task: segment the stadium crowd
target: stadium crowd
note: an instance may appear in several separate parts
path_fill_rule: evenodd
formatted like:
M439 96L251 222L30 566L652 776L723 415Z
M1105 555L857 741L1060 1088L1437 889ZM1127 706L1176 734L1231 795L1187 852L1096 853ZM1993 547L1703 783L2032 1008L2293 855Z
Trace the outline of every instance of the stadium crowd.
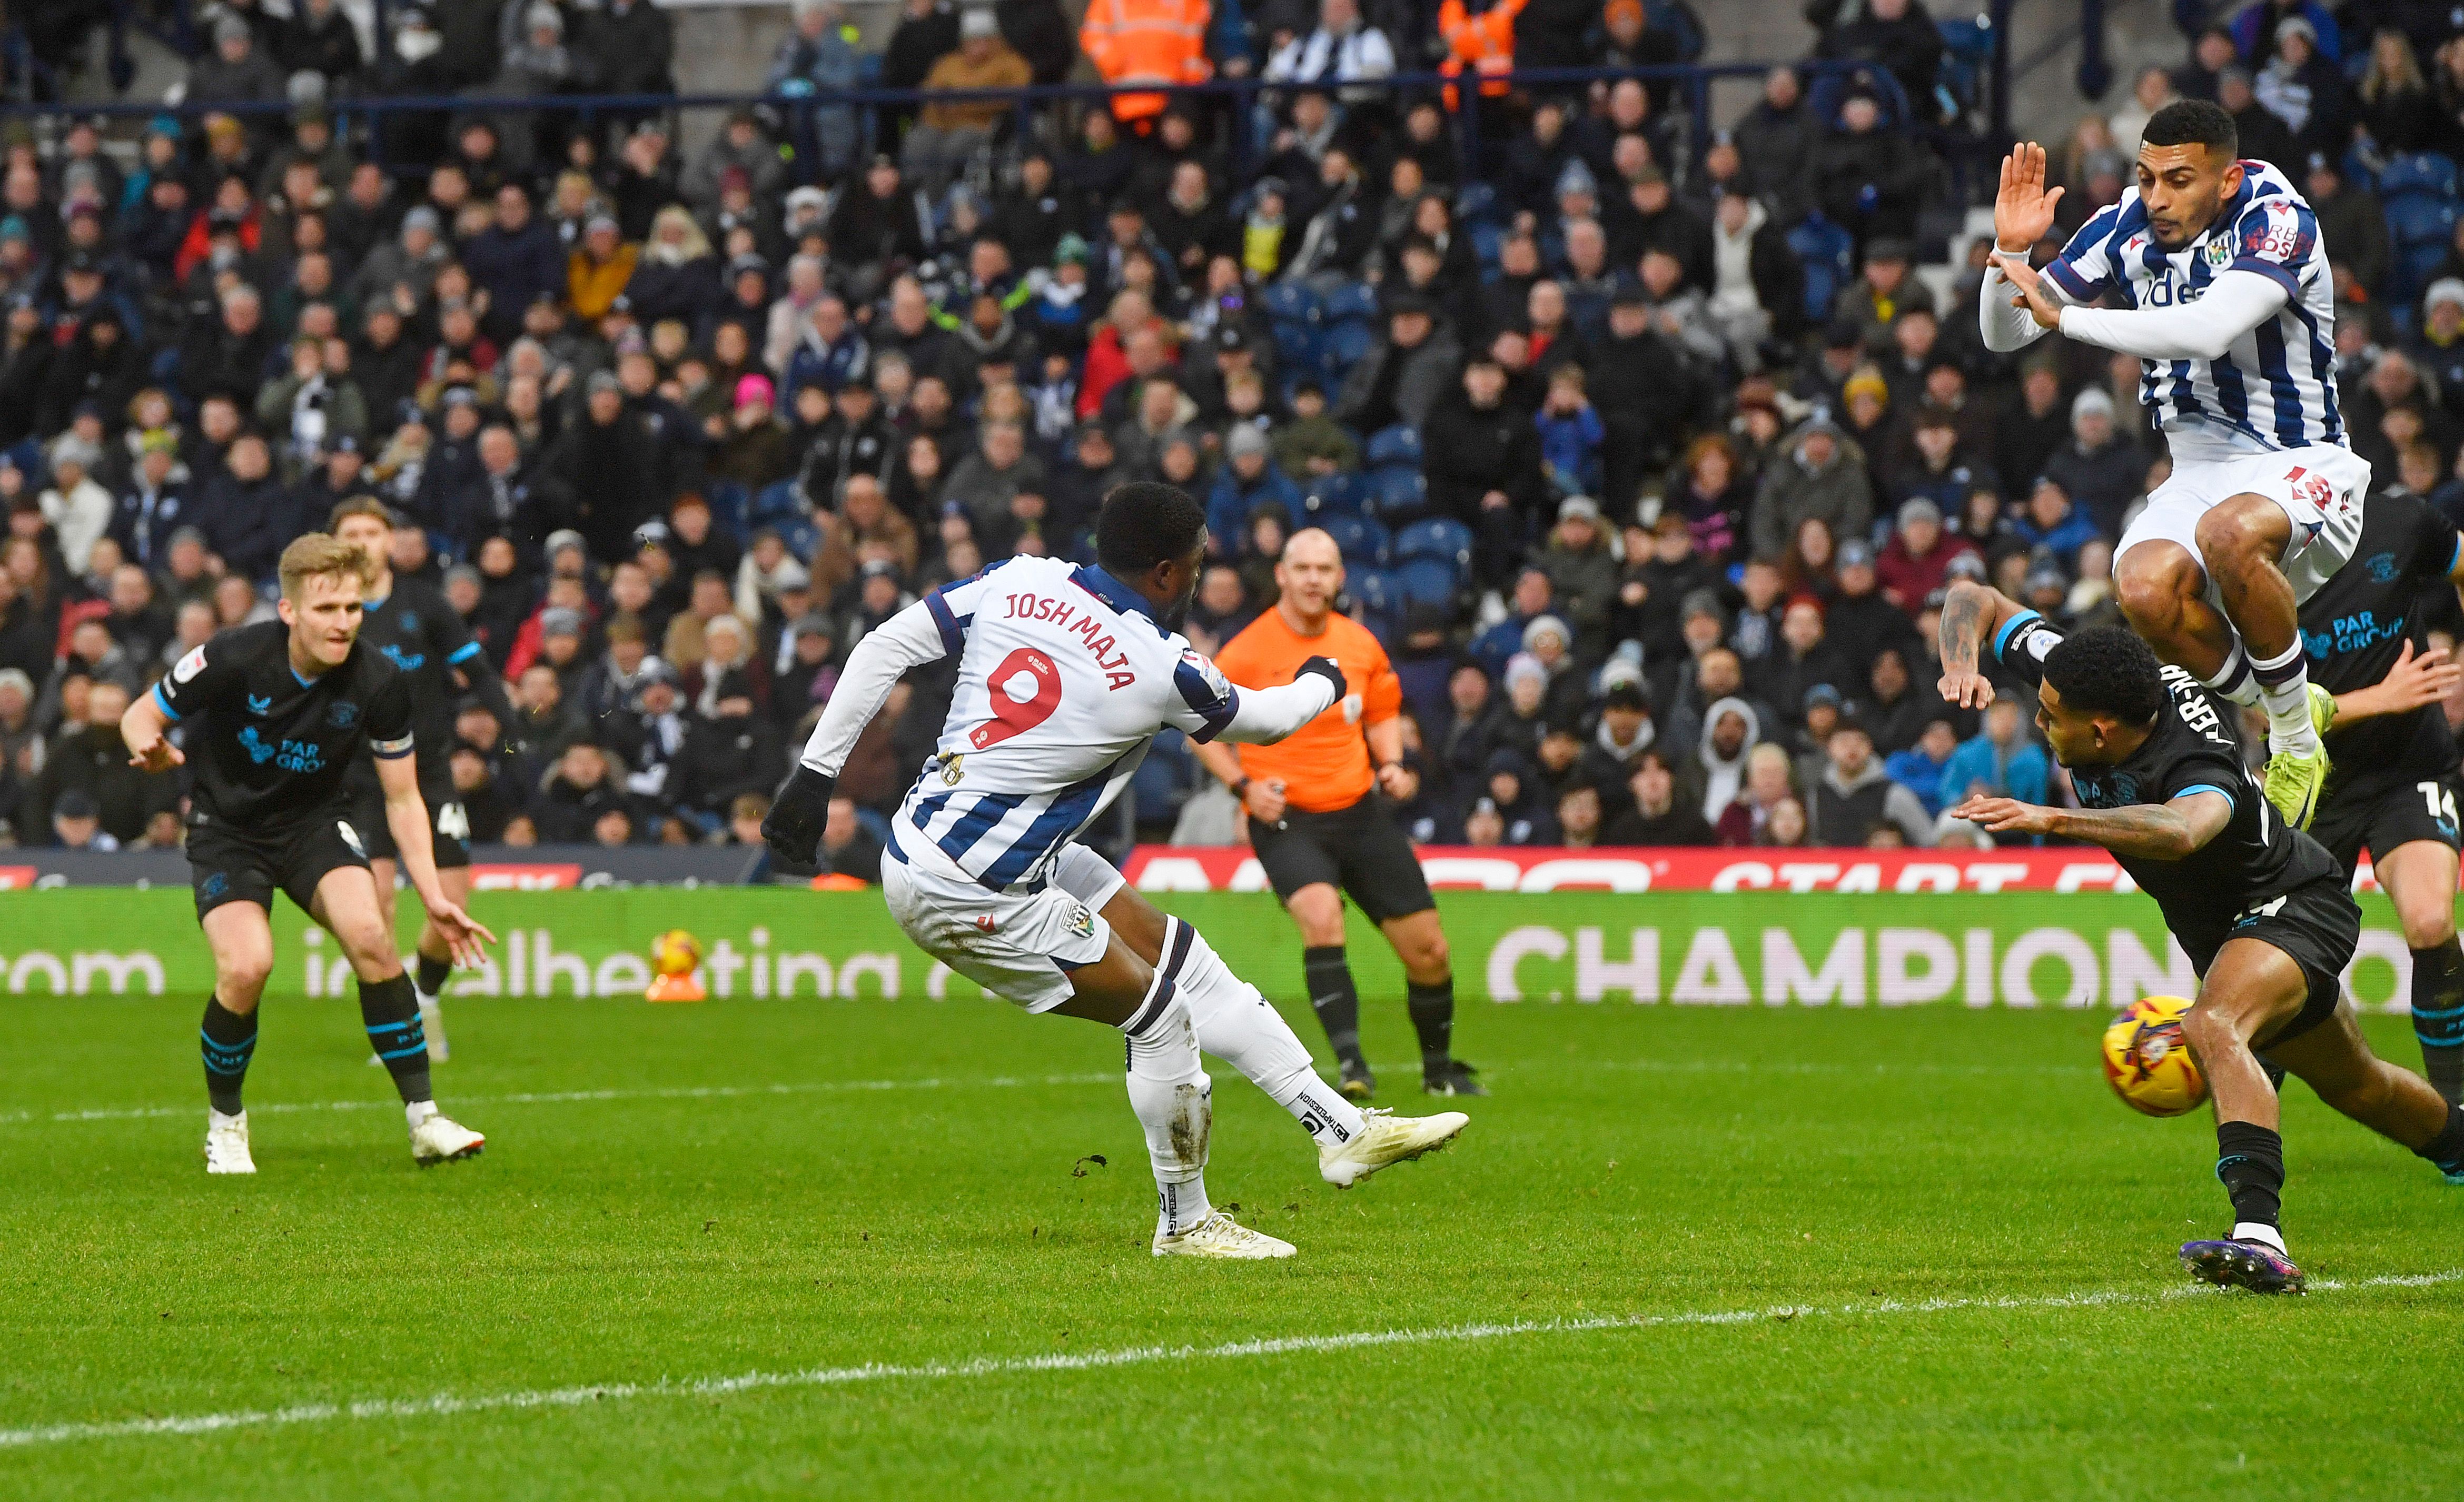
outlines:
M2166 463L2138 403L2136 364L2059 340L1996 357L1977 336L1980 241L1943 285L1916 273L1948 177L1908 126L1939 106L1943 40L1921 0L1818 0L1819 55L1866 65L1851 81L1776 67L1743 118L1702 140L1674 99L1638 80L1509 91L1499 68L1670 62L1701 48L1683 0L1268 3L1095 0L1074 36L1053 0L908 1L883 54L866 57L831 0L800 0L767 83L779 106L738 111L689 152L670 118L486 109L384 116L377 154L336 107L364 94L507 96L671 91L672 34L649 0L407 3L373 60L330 0L221 4L177 114L119 141L80 116L10 120L0 155L0 817L14 842L96 847L177 841L179 787L127 768L115 723L130 697L214 630L264 617L281 546L363 492L395 509L394 571L437 582L510 685L519 724L464 706L452 775L477 841L745 840L852 646L921 592L1017 553L1080 556L1098 498L1125 479L1167 479L1206 501L1212 552L1187 632L1210 650L1273 600L1272 559L1295 528L1326 527L1347 555L1352 608L1385 640L1404 686L1416 839L1481 844L1980 844L1940 812L1972 789L2058 798L2059 779L2019 708L1953 713L1933 693L1932 614L1948 580L1975 576L2066 621L2111 619L2111 541ZM2139 124L2172 96L2214 97L2305 186L2337 266L2344 407L2380 485L2424 491L2464 520L2464 252L2450 157L2464 149L2464 46L2444 8L2258 0L2074 128L2055 153L2065 232L2123 191ZM937 733L948 686L926 670L904 684L847 766L828 847L843 872L872 874L879 824ZM930 101L909 119L803 98L860 81L934 92L1063 78L1081 53L1115 82L1252 76L1274 86L1238 119L1221 96L1119 95L1110 110ZM1168 731L1137 779L1131 816L1143 838L1237 839L1235 807ZM1444 97L1375 89L1385 75L1441 66L1483 92L1482 130L1466 142ZM2433 245L2370 185L2445 169Z

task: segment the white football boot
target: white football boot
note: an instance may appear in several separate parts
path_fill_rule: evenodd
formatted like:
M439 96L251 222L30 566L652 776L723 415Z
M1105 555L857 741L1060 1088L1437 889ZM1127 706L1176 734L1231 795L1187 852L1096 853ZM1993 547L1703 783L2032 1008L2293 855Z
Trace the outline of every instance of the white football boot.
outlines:
M1157 1234L1152 1245L1153 1256L1176 1255L1241 1260L1285 1259L1296 1255L1296 1249L1289 1243L1238 1224L1227 1213L1218 1210L1202 1222L1177 1235Z
M1347 1143L1320 1148L1321 1174L1327 1183L1346 1189L1387 1165L1418 1158L1450 1144L1468 1123L1468 1116L1459 1112L1442 1112L1419 1118L1400 1118L1382 1108L1364 1111L1365 1128Z
M425 1101L407 1107L411 1149L416 1163L423 1167L476 1156L484 1149L485 1136L467 1128L441 1114L432 1101Z
M226 1115L209 1107L209 1128L204 1150L209 1174L253 1175L256 1171L251 1152L247 1113Z

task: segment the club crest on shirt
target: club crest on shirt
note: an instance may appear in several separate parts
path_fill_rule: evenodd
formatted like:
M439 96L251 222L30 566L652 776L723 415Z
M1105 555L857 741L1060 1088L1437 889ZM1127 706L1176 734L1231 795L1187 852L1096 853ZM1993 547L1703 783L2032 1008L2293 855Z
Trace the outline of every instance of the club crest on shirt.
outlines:
M2227 265L2233 257L2233 247L2228 240L2213 240L2206 248L2204 254L2211 265L2221 268Z
M963 764L965 756L961 753L946 756L939 775L947 786L957 787L964 777Z
M347 701L337 701L330 706L328 715L329 724L336 729L348 729L355 724L359 716L359 709L356 705Z
M2366 558L2365 566L2369 577L2375 582L2383 584L2392 582L2399 572L2393 554L2389 552L2383 552Z

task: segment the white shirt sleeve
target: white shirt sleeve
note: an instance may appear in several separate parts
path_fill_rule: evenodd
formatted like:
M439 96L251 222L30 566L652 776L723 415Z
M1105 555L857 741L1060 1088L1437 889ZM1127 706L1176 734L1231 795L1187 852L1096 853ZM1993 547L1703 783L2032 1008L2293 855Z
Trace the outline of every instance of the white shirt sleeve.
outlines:
M2221 358L2233 341L2283 309L2289 297L2281 283L2255 271L2230 269L2219 274L2199 300L2165 307L2121 311L2070 306L2061 313L2060 331L2074 339L2150 359L2213 359Z
M2025 307L2012 305L2018 291L2004 273L1998 262L1990 262L1979 296L1980 328L1986 348L1998 354L2021 350L2052 331L2037 324ZM2042 284L2053 300L2066 308L2074 301L2051 276L2043 276Z
M803 765L835 779L855 744L901 677L911 668L940 660L950 654L942 630L929 602L935 595L904 609L863 637L850 653L838 683L800 758Z
M1222 740L1235 743L1272 744L1294 733L1332 707L1336 695L1332 685L1321 675L1311 674L1288 685L1238 691L1232 715L1218 733Z

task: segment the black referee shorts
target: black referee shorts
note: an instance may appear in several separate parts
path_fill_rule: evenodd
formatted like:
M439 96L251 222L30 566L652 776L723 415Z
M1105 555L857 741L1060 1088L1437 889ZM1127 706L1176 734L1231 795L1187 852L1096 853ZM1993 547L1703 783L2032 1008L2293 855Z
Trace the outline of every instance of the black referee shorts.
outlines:
M470 866L473 862L467 840L469 825L466 811L448 790L422 789L430 828L433 862L439 870ZM382 792L363 792L354 798L351 821L362 837L370 859L399 860L399 853L385 814Z
M2223 931L2179 938L2202 979L2224 945L2234 939L2257 939L2286 953L2298 963L2309 986L2302 1009L2272 1032L2253 1040L2255 1049L2262 1052L2309 1033L2334 1015L2342 997L2341 972L2353 957L2358 941L2360 913L2342 878L2332 876L2317 879L2242 913Z
M2426 776L2414 781L2389 783L2353 795L2332 788L2317 814L2308 834L2328 851L2349 878L2365 847L2376 860L2410 841L2431 841L2453 850L2460 848L2453 786L2444 776Z
M1301 888L1319 882L1338 886L1374 922L1380 924L1433 908L1435 902L1410 841L1375 792L1347 808L1326 812L1309 812L1287 807L1282 819L1271 823L1252 817L1248 825L1251 843L1277 896L1286 903Z
M267 837L244 833L213 821L189 826L186 848L192 871L192 890L199 918L231 902L251 902L270 912L275 891L285 893L303 912L309 911L319 883L330 871L349 866L368 867L362 838L339 806Z

